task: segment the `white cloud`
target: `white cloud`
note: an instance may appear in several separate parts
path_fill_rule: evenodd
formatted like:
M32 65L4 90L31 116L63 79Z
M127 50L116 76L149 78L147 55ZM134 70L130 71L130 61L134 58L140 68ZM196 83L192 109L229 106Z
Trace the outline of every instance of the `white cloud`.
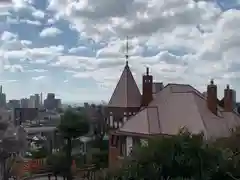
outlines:
M9 59L22 59L22 61L27 60L27 61L36 62L46 62L50 61L56 56L61 55L64 49L65 48L61 45L57 46L52 46L40 48L28 48L13 50L5 50L4 52L4 56Z
M25 46L31 45L32 43L32 41L26 40L21 40L21 44L23 44Z
M12 3L10 2L5 1L7 2L3 3L0 3L0 16L5 16L10 14L9 11L11 9L12 5Z
M45 13L44 12L40 10L37 10L32 13L32 14L35 18L39 19L43 19L45 17Z
M11 72L23 72L24 70L23 66L18 64L13 64L15 65L6 65L4 66L4 70L7 70Z
M5 31L1 34L1 40L4 41L8 41L15 40L17 37L17 35L11 32Z
M129 63L134 74L139 84L141 84L141 78L142 74L145 70L145 66L150 66L150 70L156 80L163 81L167 83L174 82L189 83L200 88L205 86L210 78L215 78L217 82L221 84L228 83L235 83L240 74L238 73L240 66L238 58L240 41L239 26L237 22L240 20L240 10L229 10L224 12L212 1L174 0L86 0L77 1L73 0L64 1L62 0L49 0L49 5L48 10L54 11L54 16L48 19L47 25L51 25L62 18L70 22L70 28L75 30L79 33L77 37L80 43L68 50L68 55L64 53L64 46L56 46L40 48L32 48L26 47L32 44L24 40L15 40L19 38L10 32L1 35L1 44L4 40L0 53L7 59L20 59L29 63L46 64L57 67L64 68L64 71L76 78L89 78L95 80L100 88L108 89L109 92L114 88L123 68L125 61L124 57L125 51L125 37L129 36L130 51L129 49L130 58ZM44 17L42 13L33 8L29 8L32 15L37 19L37 21L8 19L14 23L24 22L39 25L43 25L38 20ZM52 37L61 34L61 30L54 27L43 29L39 37ZM27 6L32 6L22 0L14 0L14 6L16 11ZM91 49L80 41L85 40L95 41L91 48L102 47L99 49ZM96 57L84 57L73 55L77 53L85 55L92 53L96 54ZM240 84L233 84L240 89Z
M47 76L35 76L37 77L32 77L32 79L37 81L40 80L47 78L45 77Z
M10 79L6 80L0 80L1 85L2 84L11 83L18 82L18 80L14 79Z
M100 37L121 36L125 37L127 35L150 36L155 33L160 32L168 32L174 30L176 26L196 26L197 24L202 24L210 26L220 13L220 9L216 7L214 3L201 1L197 2L190 0L170 0L166 1L150 0L143 1L137 0L124 0L120 1L116 0L104 0L98 1L90 0L85 0L77 2L73 0L68 1L52 0L50 2L49 9L54 9L58 11L58 15L67 18L79 32L83 32L90 36L102 36Z
M54 37L62 33L62 31L57 28L53 27L49 27L51 28L46 28L41 31L40 33L40 37Z
M26 19L22 19L18 22L23 23L24 23L32 25L40 26L41 24L41 22L39 21L34 20L36 21L34 21Z
M89 48L88 48L84 46L81 46L77 47L69 49L69 51L67 52L72 53L76 53L81 52L88 51Z
M55 11L57 16L67 19L71 23L71 27L78 31L81 37L88 37L98 41L108 42L106 46L96 52L96 58L87 58L60 56L55 64L69 68L78 69L74 77L78 77L85 78L89 76L99 82L111 85L110 80L102 81L105 78L113 75L112 86L114 86L124 64L124 40L128 35L130 38L129 44L132 46L130 50L130 63L139 83L146 64L149 65L152 72L156 79L166 82L180 82L189 83L199 87L205 86L210 78L215 78L218 83L222 84L229 81L233 83L234 79L239 78L239 74L232 72L240 69L240 64L238 60L238 56L240 41L239 26L237 22L240 20L240 10L229 10L224 12L218 7L214 1L172 0L148 0L144 1L140 0L103 0L99 1L91 0L84 0L77 2L72 0L68 1L51 0L50 2L49 9Z
M28 72L35 72L40 73L47 72L49 70L43 69L31 69L33 70L28 70Z

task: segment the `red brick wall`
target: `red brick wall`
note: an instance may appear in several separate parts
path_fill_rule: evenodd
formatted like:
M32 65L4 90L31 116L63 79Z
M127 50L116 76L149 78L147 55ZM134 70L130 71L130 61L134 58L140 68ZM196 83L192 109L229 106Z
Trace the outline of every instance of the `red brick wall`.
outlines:
M109 137L109 168L111 168L117 165L118 163L118 158L120 155L120 142L119 139L115 145L114 147L112 143L113 142L113 138L115 138L117 137L110 134ZM115 140L116 142L116 139Z
M153 82L153 76L152 76L147 73L146 75L143 75L142 80L142 106L146 106L152 101L153 97L152 92L153 94L153 88L152 90Z
M207 87L207 104L209 109L213 114L217 115L217 87L214 83L212 79L210 83Z
M235 94L234 90L229 88L229 84L226 89L224 91L224 110L227 112L232 112L234 108L235 104Z

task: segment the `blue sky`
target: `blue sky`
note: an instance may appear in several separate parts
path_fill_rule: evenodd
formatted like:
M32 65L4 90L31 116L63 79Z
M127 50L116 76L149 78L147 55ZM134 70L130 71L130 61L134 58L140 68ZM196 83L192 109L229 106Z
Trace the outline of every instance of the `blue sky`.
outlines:
M240 1L234 0L198 1L184 0L74 0L15 0L10 4L0 4L0 81L8 99L26 97L34 93L41 93L54 92L57 96L68 102L97 101L103 100L108 101L124 66L125 38L129 35L130 53L129 63L137 82L141 88L141 77L147 65L156 81L162 81L166 84L172 82L190 84L204 92L209 81L213 77L219 88L219 96L222 96L224 87L228 84L235 89L240 91L239 76L239 66L238 53L240 49L239 26L240 14L238 9Z

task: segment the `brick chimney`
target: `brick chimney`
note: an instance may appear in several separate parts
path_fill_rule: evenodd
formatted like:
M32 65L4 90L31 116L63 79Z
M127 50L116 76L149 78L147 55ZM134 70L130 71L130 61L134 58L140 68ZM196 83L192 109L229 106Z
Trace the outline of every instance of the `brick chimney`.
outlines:
M218 103L217 94L217 86L215 85L213 80L211 80L209 85L207 87L207 105L210 111L216 115L217 115L217 107Z
M153 79L152 75L149 75L149 69L147 66L146 70L146 74L144 76L143 74L142 91L142 106L146 106L152 101L153 97L152 92L153 94Z
M232 112L234 108L235 105L234 104L236 101L236 97L235 93L236 94L234 90L229 88L229 85L227 85L225 90L224 91L224 110L227 112Z

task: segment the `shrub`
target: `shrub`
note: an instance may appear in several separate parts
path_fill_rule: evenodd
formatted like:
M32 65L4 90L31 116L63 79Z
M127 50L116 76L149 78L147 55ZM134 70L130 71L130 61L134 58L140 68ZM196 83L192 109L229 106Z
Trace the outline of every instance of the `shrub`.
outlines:
M115 179L122 180L129 179L136 180L143 179L147 180L158 179L182 179L205 180L217 180L221 179L228 180L236 179L240 177L239 170L240 170L239 159L237 156L231 156L232 154L230 150L226 151L226 149L217 147L212 143L205 142L202 134L194 135L186 131L182 131L179 135L150 139L147 147L135 147L130 158L126 159L119 170L111 174L108 174L108 179L112 180Z

